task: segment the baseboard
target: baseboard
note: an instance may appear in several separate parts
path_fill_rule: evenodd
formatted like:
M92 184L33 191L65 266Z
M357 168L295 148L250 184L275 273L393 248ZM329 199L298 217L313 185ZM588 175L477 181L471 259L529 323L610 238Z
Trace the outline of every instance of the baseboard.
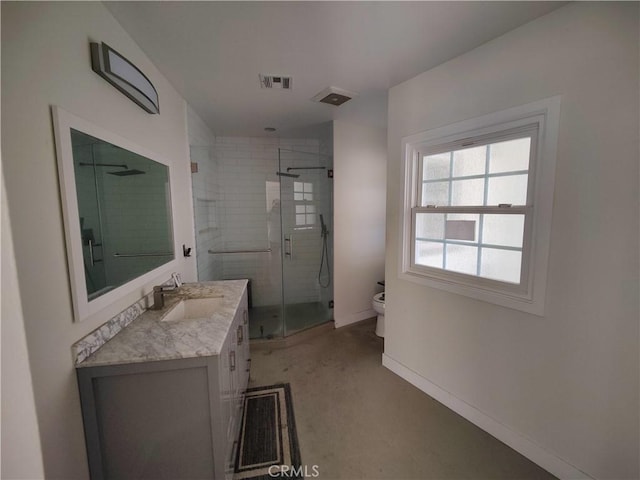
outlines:
M515 450L530 460L557 477L562 480L592 479L593 478L578 469L555 455L549 452L521 434L513 430L469 404L448 392L387 355L383 354L381 364L425 393Z
M347 315L342 315L335 317L335 327L338 328L346 326L364 320L374 317L377 317L377 313L373 309L369 309L364 311L353 314Z

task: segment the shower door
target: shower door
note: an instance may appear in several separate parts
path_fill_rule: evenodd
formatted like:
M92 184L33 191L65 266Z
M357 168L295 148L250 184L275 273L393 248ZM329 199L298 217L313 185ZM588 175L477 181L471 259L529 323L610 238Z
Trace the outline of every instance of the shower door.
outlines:
M282 260L282 288L284 321L283 332L286 336L328 321L332 319L332 281L331 274L332 234L332 181L329 175L332 167L330 157L318 154L284 149L279 149L280 195L281 199Z

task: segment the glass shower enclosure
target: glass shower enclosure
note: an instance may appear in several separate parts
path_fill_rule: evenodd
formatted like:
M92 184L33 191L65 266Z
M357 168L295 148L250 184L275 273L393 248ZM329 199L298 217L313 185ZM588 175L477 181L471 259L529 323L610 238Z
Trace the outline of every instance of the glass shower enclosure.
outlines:
M332 157L318 152L318 148L296 149L294 145L289 148L265 147L262 154L250 154L251 149L245 149L247 158L238 158L239 154L229 155L226 148L191 147L192 161L198 163L197 172L192 175L193 187L198 273L200 281L245 278L250 280L249 332L252 339L270 339L283 337L333 320L332 235L333 210L332 187Z

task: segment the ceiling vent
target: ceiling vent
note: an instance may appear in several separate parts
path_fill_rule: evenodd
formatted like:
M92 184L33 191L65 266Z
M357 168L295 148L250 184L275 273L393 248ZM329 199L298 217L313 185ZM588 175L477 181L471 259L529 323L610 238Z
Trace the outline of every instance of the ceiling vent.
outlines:
M328 87L313 97L312 100L318 102L336 106L339 106L352 99L358 94L345 90L335 87Z
M267 75L259 74L261 88L270 89L274 89L291 90L292 86L292 76L274 75Z

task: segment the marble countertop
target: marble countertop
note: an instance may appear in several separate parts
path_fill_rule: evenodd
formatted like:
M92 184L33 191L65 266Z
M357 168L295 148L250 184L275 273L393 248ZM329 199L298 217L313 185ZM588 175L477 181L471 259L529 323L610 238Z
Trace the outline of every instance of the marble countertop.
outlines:
M227 280L184 284L177 290L165 294L165 307L161 310L147 310L130 324L85 360L77 365L76 368L102 366L217 355L220 352L238 308L248 280ZM188 319L170 321L161 320L175 305L183 299L215 297L223 296L220 307L208 318Z

